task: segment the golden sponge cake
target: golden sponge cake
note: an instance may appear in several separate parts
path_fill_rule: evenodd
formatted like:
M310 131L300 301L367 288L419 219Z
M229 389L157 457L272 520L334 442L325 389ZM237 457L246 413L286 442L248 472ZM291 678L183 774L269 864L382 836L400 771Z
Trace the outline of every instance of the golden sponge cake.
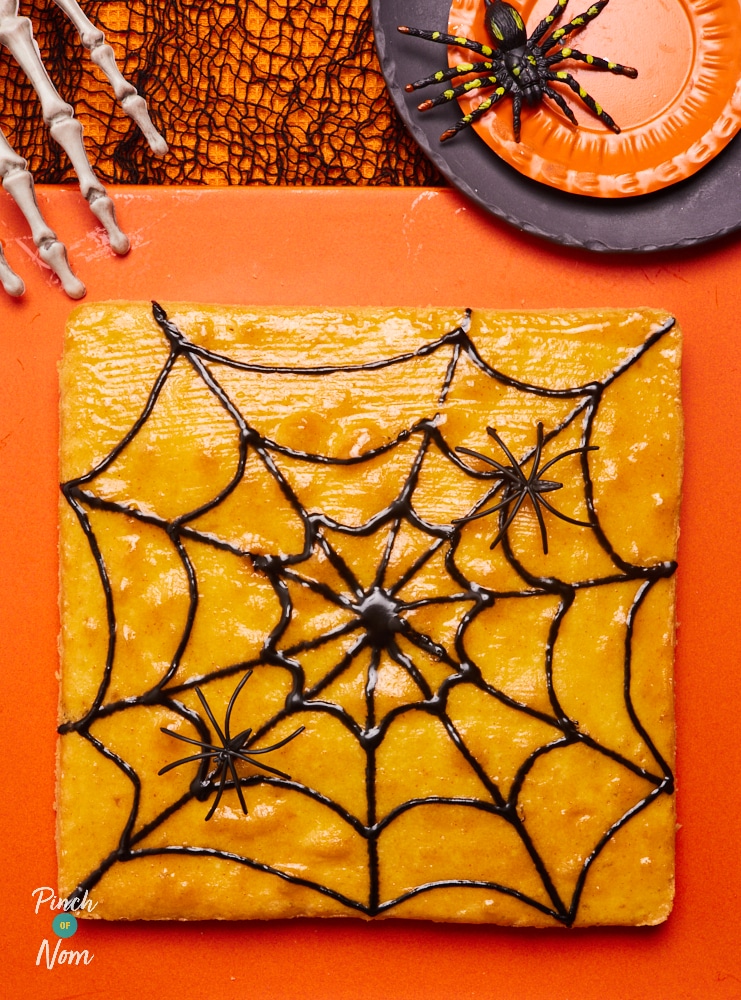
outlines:
M58 817L60 895L96 901L92 916L110 919L219 919L312 916L398 917L537 926L658 923L672 908L674 859L673 720L674 578L681 482L680 332L667 314L648 309L521 313L445 309L273 310L216 306L107 303L79 307L68 322L61 374L61 676Z

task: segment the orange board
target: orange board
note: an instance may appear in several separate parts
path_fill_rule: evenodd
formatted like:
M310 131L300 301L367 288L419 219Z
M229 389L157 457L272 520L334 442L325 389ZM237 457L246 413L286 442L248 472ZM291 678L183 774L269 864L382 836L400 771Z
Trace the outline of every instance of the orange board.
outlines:
M0 661L2 665L2 898L5 904L2 970L6 997L40 1000L93 997L145 1000L206 996L213 1000L341 1000L491 998L526 1000L730 1000L741 995L738 894L741 877L741 747L737 735L741 696L738 680L741 657L741 521L738 511L741 340L739 333L741 241L654 257L610 257L556 248L521 235L478 212L452 191L416 189L117 189L120 220L132 237L133 251L124 259L113 258L75 190L42 188L39 195L51 223L68 241L75 265L88 285L88 301L126 298L290 305L436 305L508 308L644 305L669 308L685 331L686 474L680 551L677 680L679 820L677 905L667 924L650 930L526 931L395 921L368 924L350 920L208 924L83 923L67 948L88 951L89 964L47 966L43 940L56 944L48 902L35 911L34 889L55 884L54 795L57 641L57 373L64 323L72 305L35 260L18 211L4 203L0 234L10 261L26 278L27 294L21 303L0 297L0 337L4 360L0 401L0 462L4 529L0 537Z

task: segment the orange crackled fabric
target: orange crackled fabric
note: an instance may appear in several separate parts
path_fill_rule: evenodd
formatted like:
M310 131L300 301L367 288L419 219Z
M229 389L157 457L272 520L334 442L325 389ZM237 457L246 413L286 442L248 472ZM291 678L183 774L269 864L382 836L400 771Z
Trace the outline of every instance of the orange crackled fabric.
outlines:
M154 120L170 143L170 154L158 161L113 100L112 94L82 51L74 28L50 0L22 0L20 13L31 18L45 65L63 97L72 104L85 127L91 164L103 180L116 183L167 184L183 183L320 185L338 183L385 185L439 184L440 177L405 132L386 89L375 52L369 0L219 0L82 0L85 13L104 30L124 73L147 98ZM63 152L51 141L35 96L19 67L0 49L0 124L14 148L26 158L38 184L75 181Z

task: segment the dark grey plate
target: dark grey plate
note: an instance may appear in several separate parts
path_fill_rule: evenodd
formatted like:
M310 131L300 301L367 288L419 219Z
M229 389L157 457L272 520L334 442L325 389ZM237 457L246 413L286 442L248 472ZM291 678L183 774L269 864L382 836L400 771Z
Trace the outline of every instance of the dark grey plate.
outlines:
M386 81L400 115L416 141L448 181L485 210L524 231L567 246L577 246L600 252L646 252L697 245L741 229L741 134L695 176L656 193L630 198L602 199L564 193L524 177L495 155L472 130L466 130L442 146L438 140L441 133L460 118L459 106L441 106L422 115L417 109L420 93L408 94L403 87L445 65L445 48L397 32L398 24L446 31L451 0L372 0L376 44Z

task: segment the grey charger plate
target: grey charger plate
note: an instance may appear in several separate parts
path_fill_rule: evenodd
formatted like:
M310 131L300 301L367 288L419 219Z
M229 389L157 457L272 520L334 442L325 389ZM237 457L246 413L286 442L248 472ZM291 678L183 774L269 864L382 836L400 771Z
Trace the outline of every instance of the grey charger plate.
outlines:
M684 181L648 195L617 199L592 198L560 191L526 178L503 161L469 128L442 146L438 136L461 117L458 105L441 106L423 115L417 109L421 94L405 92L404 86L433 72L445 65L445 48L397 32L399 24L446 31L451 0L372 0L375 40L385 80L404 123L421 148L449 182L484 210L520 229L559 244L603 252L641 253L692 246L713 240L741 229L741 134L698 173Z

